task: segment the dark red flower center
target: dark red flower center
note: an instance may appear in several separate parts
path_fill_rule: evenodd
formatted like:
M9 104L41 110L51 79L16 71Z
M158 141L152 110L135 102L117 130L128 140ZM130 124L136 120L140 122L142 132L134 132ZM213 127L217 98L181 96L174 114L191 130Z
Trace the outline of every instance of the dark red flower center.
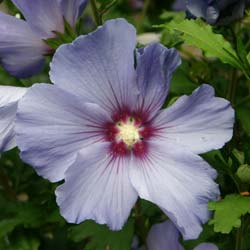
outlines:
M148 145L147 139L149 139L153 134L154 129L147 123L143 124L143 122L140 116L133 115L129 114L124 114L121 116L115 116L119 119L114 119L114 122L105 125L106 130L106 140L111 142L111 149L112 153L116 156L126 156L132 152L135 156L142 157L147 153Z

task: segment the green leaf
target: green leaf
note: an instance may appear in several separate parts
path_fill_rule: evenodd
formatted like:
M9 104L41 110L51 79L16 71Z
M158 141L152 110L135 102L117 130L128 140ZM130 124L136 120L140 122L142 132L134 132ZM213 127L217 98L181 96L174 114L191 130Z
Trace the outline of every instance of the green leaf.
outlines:
M198 86L189 79L187 74L187 70L184 66L184 64L179 67L173 76L172 81L171 79L171 84L170 88L171 92L172 92L178 95L187 94L191 94L193 90L197 88Z
M247 78L248 79L250 79L249 70L250 72L250 64L248 60L248 56L245 45L244 45L242 41L242 38L239 34L237 37L237 53L240 60L241 61L242 69L243 72Z
M134 224L133 220L129 220L127 224L123 228L121 231L111 231L104 225L99 225L92 221L87 221L81 224L76 226L72 226L69 230L69 236L73 241L77 242L81 241L85 239L90 239L84 249L85 250L101 250L105 249L116 250L130 250L134 232Z
M176 21L181 21L185 19L186 15L187 14L183 11L176 12L170 11L165 11L161 14L160 18L163 20L172 20L172 19Z
M6 85L17 86L19 86L17 85L22 86L19 79L15 78L16 77L10 76L1 66L0 69L0 79L1 85Z
M60 45L70 43L77 37L74 30L73 31L69 23L64 19L64 33L59 33L61 32L54 31L54 34L57 36L52 38L42 40L47 44L47 45L54 49L57 49Z
M243 43L241 36L237 36L237 51L238 55L246 69L250 70L250 65L248 60L248 56L245 45Z
M245 156L244 152L240 151L236 149L232 149L234 150L232 152L235 157L241 165L245 163Z
M61 45L64 43L61 39L57 38L50 38L43 41L50 47L54 49L56 49Z
M161 214L161 210L154 204L146 200L141 199L140 202L140 213L145 216L152 217L156 215L157 214Z
M239 228L241 225L241 221L240 217L246 214L246 213L250 213L250 201L249 197L244 197L240 195L233 194L226 196L223 200L216 202L210 202L209 205L209 210L214 210L214 218L208 223L214 225L214 231L217 232L226 233L230 233L231 231L234 227Z
M217 34L213 32L212 26L206 24L199 19L194 20L186 20L179 22L173 21L163 26L167 29L171 31L177 31L182 32L182 36L184 40L187 44L195 46L203 50L207 57L214 57L219 59L224 63L229 64L235 68L242 69L243 67L240 60L231 45L221 34Z

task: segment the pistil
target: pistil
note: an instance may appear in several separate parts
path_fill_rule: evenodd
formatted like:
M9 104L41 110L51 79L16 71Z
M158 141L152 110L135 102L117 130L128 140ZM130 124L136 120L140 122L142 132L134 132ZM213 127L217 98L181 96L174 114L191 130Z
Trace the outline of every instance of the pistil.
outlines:
M127 148L132 148L132 146L140 140L140 138L139 127L136 126L133 118L129 118L126 122L118 122L117 125L116 125L119 131L117 135L117 139L120 141L122 141L129 147Z

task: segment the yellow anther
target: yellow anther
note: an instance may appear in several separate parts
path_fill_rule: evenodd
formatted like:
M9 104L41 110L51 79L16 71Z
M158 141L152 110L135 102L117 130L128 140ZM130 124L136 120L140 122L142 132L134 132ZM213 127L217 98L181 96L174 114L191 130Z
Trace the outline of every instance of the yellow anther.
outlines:
M118 125L117 123L119 129L118 138L119 140L123 140L123 141L128 147L132 147L140 138L139 132L137 127L134 124L133 118L131 118L128 123L119 122Z

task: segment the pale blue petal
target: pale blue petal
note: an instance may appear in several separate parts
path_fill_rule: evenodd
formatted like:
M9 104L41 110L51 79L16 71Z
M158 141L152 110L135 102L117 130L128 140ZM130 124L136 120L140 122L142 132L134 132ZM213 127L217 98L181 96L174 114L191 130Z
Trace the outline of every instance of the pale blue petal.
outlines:
M151 118L157 113L164 103L169 90L170 82L173 73L180 64L181 60L178 52L174 49L168 49L162 45L158 43L154 43L142 49L137 50L137 82L140 95L138 96L137 109L139 113L143 113L146 117Z
M67 21L71 26L71 27L75 27L77 20L82 14L82 13L86 6L88 2L88 0L59 0L59 2L65 18Z
M189 12L196 17L201 17L206 18L206 11L208 7L208 1L206 0L186 0L186 7Z
M0 152L6 151L11 149L15 147L16 145L14 127L18 101L19 101L26 92L27 90L26 88L22 88L5 86L0 86Z
M210 150L222 148L221 147L231 139L233 133L234 117L234 112L229 102L222 98L214 97L214 89L210 86L204 84L193 92L191 96L182 96L173 104L168 108L162 111L154 121L154 125L160 129L160 135L162 140L175 144L179 144L198 154L206 152Z
M172 9L175 11L185 11L186 9L186 0L175 0L173 4L172 5Z
M113 230L119 230L122 228L128 217L132 208L136 201L138 196L136 192L131 185L128 174L128 165L129 158L123 157L117 158L110 154L110 143L98 143L98 144L85 148L79 153L76 161L67 171L65 175L65 183L60 186L56 189L57 202L60 208L61 213L68 222L75 223L79 223L87 219L91 219L100 224L106 224Z
M11 0L17 6L24 16L26 20L32 29L41 37L45 39L50 37L54 37L56 35L52 32L55 31L63 33L64 31L64 27L63 14L59 4L56 0Z
M194 250L219 250L217 246L211 243L203 243L199 244L196 248L195 246Z
M206 19L207 23L211 24L215 24L219 16L219 11L217 7L213 6L209 6L206 10Z
M165 221L165 222L153 225L148 234L147 240L147 244L148 250L183 250L183 247L180 245L179 240L180 233L179 232L173 223L169 220Z
M136 43L136 32L133 26L129 24L123 19L116 19L108 21L94 32L88 35L79 37L71 44L61 46L56 52L52 62L50 74L52 82L57 86L66 90L80 97L85 101L95 102L110 112L116 112L126 106L130 107L136 101L134 88L135 87L134 51Z
M80 99L52 85L46 84L37 84L32 86L19 103L16 124L17 144L21 152L21 159L34 167L38 174L48 179L53 182L58 181L64 178L64 174L67 169L75 160L78 151L87 146L103 139L103 123L110 122L109 117L104 110L95 104L85 103Z
M26 22L9 15L0 12L0 54L1 62L6 70L11 74L20 78L28 77L40 72L44 65L44 59L43 54L45 54L49 51L49 47L34 33Z
M213 180L216 176L216 172L200 157L170 142L152 142L148 142L148 151L144 158L138 157L134 157L130 167L130 174L131 182L141 198L148 200L156 204L163 209L163 210L174 223L185 239L193 239L197 238L202 230L202 224L208 220L210 214L207 207L208 200L215 200L219 194L218 186Z

